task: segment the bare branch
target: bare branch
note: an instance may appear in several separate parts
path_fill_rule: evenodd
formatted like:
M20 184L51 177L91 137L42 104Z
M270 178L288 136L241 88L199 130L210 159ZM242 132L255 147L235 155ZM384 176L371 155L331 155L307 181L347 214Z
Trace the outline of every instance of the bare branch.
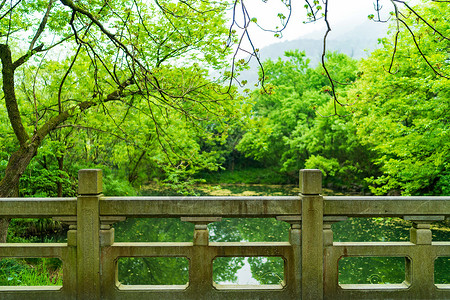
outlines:
M29 50L33 49L36 42L44 30L47 23L50 12L53 5L56 0L49 0L49 1L46 12L32 40L29 47Z
M13 12L11 11L23 0L18 0L13 6L12 4L12 0L11 2L11 6L9 10L5 12L1 17L0 15L0 20L2 19L7 15ZM3 1L2 6L4 5L5 1Z
M428 22L412 8L404 1L396 0L392 0L396 2L401 3L404 5L414 14L421 20L430 28L434 30L434 32L435 32L443 38L450 41L450 38L445 36ZM442 2L440 1L439 1L437 2ZM445 2L450 2L448 1L447 1Z
M421 49L417 41L416 40L414 32L411 29L407 24L406 22L401 19L398 20L406 27L410 34L412 38L417 49L424 60L433 71L435 74L441 77L448 79L450 79L450 77L447 76L437 71L431 64Z

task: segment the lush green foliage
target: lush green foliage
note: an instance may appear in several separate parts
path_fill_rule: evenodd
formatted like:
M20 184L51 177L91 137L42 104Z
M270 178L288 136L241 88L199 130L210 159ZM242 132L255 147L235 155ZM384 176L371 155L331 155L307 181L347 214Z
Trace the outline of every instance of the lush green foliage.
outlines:
M254 93L253 98L255 102L247 130L236 148L247 156L259 161L264 166L295 177L300 168L320 168L325 176L325 184L356 191L369 184L371 192L378 194L419 194L448 195L450 178L449 162L450 158L448 126L450 90L449 78L450 64L448 59L450 44L448 37L450 33L448 10L445 3L430 3L416 8L416 12L429 24L418 18L409 18L407 22L411 31L403 27L398 36L398 41L394 50L395 29L388 37L381 40L381 47L357 65L355 61L343 55L334 53L327 56L327 67L334 81L338 100L345 105L337 108L339 116L334 116L335 104L331 99L329 83L321 66L313 69L308 66L308 61L300 51L286 51L286 60L270 61L264 63L268 93Z
M58 259L45 258L27 259L19 259L5 258L0 260L0 286L34 286L57 285L62 285L62 274L61 261Z
M279 172L290 175L296 181L298 170L302 168L319 168L323 171L325 176L331 179L332 183L349 188L355 188L364 184L362 180L371 170L368 164L370 152L361 144L356 134L356 128L352 122L350 116L342 117L323 117L332 114L333 104L329 93L331 89L321 66L313 69L308 66L309 61L301 51L290 51L285 54L287 61L280 58L277 62L267 61L264 65L268 94L262 90L253 94L255 104L253 110L254 114L249 121L249 126L237 148L248 156L261 161L265 166L274 168ZM330 52L327 57L329 71L337 82L348 84L354 81L357 75L356 61L344 55ZM346 95L349 85L343 85L337 89L341 97Z
M355 106L354 122L357 124L358 136L363 143L375 152L377 157L374 161L382 171L381 175L372 175L369 180L375 193L384 194L392 190L400 190L405 194L421 194L448 195L450 178L450 137L449 133L450 105L450 80L435 73L421 56L408 31L401 31L391 74L385 71L389 69L393 48L392 35L382 40L383 48L373 52L369 58L362 61L360 67L362 75L349 95L350 99L359 99ZM430 63L439 73L450 76L450 62L448 58L450 46L450 41L433 35L431 29L418 19L410 18L408 22L414 31L416 39L420 39L420 48ZM448 36L450 32L450 15L447 3L432 3L417 9L436 29Z
M11 78L2 77L4 87L9 82L16 83L8 90L3 88L1 96L6 98L2 114L0 171L13 173L17 168L6 169L15 153L19 154L29 143L36 147L29 157L37 155L31 163L28 158L21 162L20 168L27 169L14 178L22 177L20 196L38 196L73 195L74 189L71 183L76 176L76 168L97 166L136 187L152 179L181 191L197 180L192 176L200 170L216 170L223 161L223 154L228 151L221 147L248 107L233 86L229 87L223 74L227 67L229 50L222 43L227 37L225 14L226 3L213 1L190 3L175 1L112 1L106 2L41 1L19 1L8 13L8 17L0 20L8 32L0 34L2 49L2 68ZM7 72L8 53L12 54L13 69ZM0 12L4 17L9 7L1 5ZM130 188L122 186L118 190L129 194ZM16 107L18 112L13 118L12 107Z
M264 63L265 89L254 91L250 100L240 96L234 87L223 86L223 81L212 79L210 70L220 71L226 64L227 51L222 50L222 41L227 37L222 5L214 2L198 1L194 9L182 1L159 1L159 5L148 5L147 1L102 1L78 1L83 8L95 13L95 17L120 39L121 47L85 14L77 13L74 25L79 35L76 39L70 26L72 11L62 2L56 2L39 42L50 45L47 54L29 50L28 30L36 31L47 8L48 1L21 1L8 18L0 19L0 28L9 28L8 40L0 31L0 44L7 43L15 59L25 55L25 63L16 69L15 93L25 132L32 135L49 125L54 118L70 111L70 116L56 125L44 136L31 140L39 142L34 158L21 176L19 194L28 197L73 196L76 192L77 171L83 168L100 168L104 170L105 195L134 195L149 181L168 187L172 193L186 192L207 173L211 182L242 183L279 183L296 182L299 168L320 168L328 185L354 191L369 184L373 193L450 195L450 82L449 40L442 38L418 18L407 19L417 44L406 29L400 33L392 66L394 32L380 42L382 47L360 62L338 53L327 53L327 66L336 85L337 98L347 106L338 108L339 116L334 116L334 103L330 94L330 84L321 66L311 67L304 53L297 50L286 52L285 58ZM183 284L187 282L186 259L141 259L123 258L119 264L119 279L125 284ZM227 219L209 226L212 241L288 241L288 224L269 220ZM191 241L193 225L169 219L153 220L133 219L116 225L116 241ZM404 222L394 219L351 219L333 226L336 241L370 241L407 240L408 234ZM340 283L390 283L404 281L404 258L396 258L392 261L358 259L340 261ZM61 284L60 267L49 261L1 260L0 284ZM60 225L50 220L12 220L8 242L43 241L61 230ZM6 105L2 102L0 112L0 174L5 178L8 162L20 147ZM283 262L272 258L249 258L253 277L263 284L278 283L282 277ZM450 37L450 12L447 4L434 2L416 9L440 32ZM216 261L214 265L214 281L236 282L236 273L243 265L243 257ZM440 258L436 275L440 283L449 283L448 258ZM63 42L55 47L47 42L54 38ZM440 239L439 234L448 239L448 235L436 230L433 238ZM418 50L418 45L434 70L429 66ZM220 168L227 168L229 172L217 173ZM133 48L133 56L125 50Z

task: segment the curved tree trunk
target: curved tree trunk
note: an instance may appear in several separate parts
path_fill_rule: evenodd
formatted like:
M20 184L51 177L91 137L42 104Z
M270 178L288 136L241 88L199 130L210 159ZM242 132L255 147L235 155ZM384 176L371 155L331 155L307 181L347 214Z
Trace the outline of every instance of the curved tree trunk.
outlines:
M30 145L26 147L20 147L17 151L12 154L10 158L6 169L4 178L0 181L0 197L2 198L19 197L19 181L21 176L24 172L31 160L36 154L37 149L38 145ZM0 242L5 243L7 236L8 228L10 220L9 218L0 218Z

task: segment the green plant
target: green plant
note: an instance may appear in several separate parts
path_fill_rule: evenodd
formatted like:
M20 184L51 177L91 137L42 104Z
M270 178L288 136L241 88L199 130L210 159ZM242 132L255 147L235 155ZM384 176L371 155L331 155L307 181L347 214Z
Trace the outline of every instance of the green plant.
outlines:
M39 286L58 285L62 285L62 273L61 260L54 258L41 258L25 259L5 258L0 260L0 286Z

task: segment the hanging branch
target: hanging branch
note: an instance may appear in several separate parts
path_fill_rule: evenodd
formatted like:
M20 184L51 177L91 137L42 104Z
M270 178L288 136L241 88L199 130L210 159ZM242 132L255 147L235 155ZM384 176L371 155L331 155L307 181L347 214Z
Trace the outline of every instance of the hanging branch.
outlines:
M281 36L282 32L286 27L290 19L292 7L290 1L281 0L289 10L289 14L281 29L272 30L264 28L258 24L254 18L252 19L243 0L234 0L233 5L232 23L230 26L227 47L232 46L233 35L235 32L235 28L243 32L238 39L237 46L232 59L230 87L231 89L232 80L237 80L233 78L235 73L235 66L245 62L245 60L237 60L237 56L240 51L249 54L249 58L246 61L247 64L254 56L262 73L262 87L265 92L264 83L265 77L264 69L259 57L259 50L252 41L249 31L249 26L253 21L262 30L276 33ZM438 71L429 60L421 48L414 32L404 19L408 18L398 8L398 4L404 5L408 11L414 15L436 34L441 38L446 40L450 40L450 38L436 28L412 7L403 0L390 0L395 11L388 18L383 19L380 12L384 9L379 0L375 0L373 4L374 8L375 14L369 15L369 19L375 22L384 23L389 22L393 17L396 23L396 31L394 37L394 45L388 69L386 71L391 74L395 74L399 71L393 71L396 56L398 48L400 30L401 24L407 29L421 57L437 76L444 78L449 79L449 76ZM331 28L328 17L328 0L304 0L308 21L303 23L308 23L315 22L323 18L326 25L326 31L323 37L323 49L321 55L321 62L331 86L331 93L334 103L334 115L338 115L337 110L337 105L342 106L349 106L352 104L345 104L339 101L336 92L336 88L334 83L341 84L333 79L326 65L326 56L327 38ZM239 24L237 20L237 8L239 4L242 9L243 24ZM243 49L241 45L245 38L250 44L250 51ZM431 2L450 3L450 0L433 0ZM324 10L321 16L318 15L323 9L322 5L324 6ZM265 0L260 1L266 2Z
M342 105L337 99L335 88L333 81L330 75L325 62L326 50L326 45L327 37L331 29L328 18L328 0L324 0L325 7L324 18L327 28L325 35L324 33L323 42L323 48L321 58L322 66L326 73L331 85L331 90L332 96L334 100L334 115L337 115L337 104L338 102L341 106Z
M397 50L398 43L398 39L400 32L399 12L398 9L397 5L393 2L392 2L394 7L396 20L396 31L394 41L394 46L391 57L389 69L387 71L388 73L393 75L398 72L398 71L394 73L392 72L392 68L394 63L395 57ZM384 67L383 65L383 69L385 69Z
M257 18L251 17L244 0L234 0L232 9L233 13L232 18L232 23L230 26L228 39L226 47L228 48L233 46L233 36L236 32L234 28L236 28L242 31L237 41L237 45L232 58L231 72L229 84L229 88L230 90L234 80L241 88L244 84L235 77L235 69L236 65L248 65L252 58L255 58L262 75L260 79L261 86L266 93L267 91L264 84L265 80L265 72L262 63L260 59L259 50L255 45L249 32L249 27L253 22L261 31L273 33L275 37L281 38L283 32L286 28L292 16L292 11L291 0L281 0L288 10L287 17L282 13L277 13L281 23L281 29L277 25L275 29L265 28L258 23ZM240 15L243 19L243 25L239 24L236 12L239 4L242 12ZM250 56L247 60L243 59L237 59L237 57L240 52L246 53ZM242 45L244 41L248 42L250 46L250 50L244 49Z
M416 36L409 25L402 19L406 17L398 10L397 3L403 4L404 6L420 20L424 22L427 27L433 30L433 32L437 34L444 39L450 41L450 37L447 37L428 22L410 6L404 1L400 0L391 0L395 10L394 13L397 25L397 28L394 41L394 47L393 49L389 69L386 71L391 74L396 74L397 72L393 73L392 68L394 63L395 55L397 51L398 42L398 38L400 31L400 22L407 29L414 43L416 48L420 54L422 58L431 69L436 75L450 80L450 77L436 70L436 69L430 62L422 50L419 44L416 39ZM440 0L435 2L441 2Z
M410 34L413 40L417 50L418 50L423 60L425 61L435 74L441 77L448 79L450 79L450 77L447 76L437 71L431 64L421 49L417 41L414 33L411 29L406 23L406 22L401 19L398 20L406 27Z

